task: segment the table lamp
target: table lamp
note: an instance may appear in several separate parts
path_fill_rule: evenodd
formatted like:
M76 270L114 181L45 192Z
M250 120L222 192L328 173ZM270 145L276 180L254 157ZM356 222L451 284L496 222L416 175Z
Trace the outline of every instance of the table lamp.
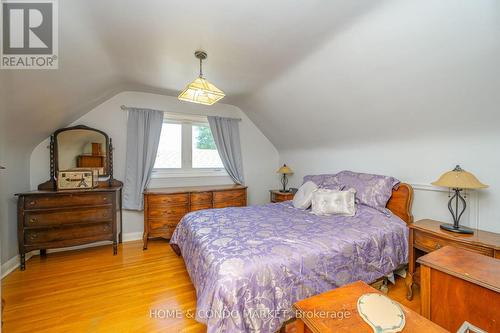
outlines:
M453 218L453 224L440 224L440 229L463 234L473 234L473 230L460 226L459 223L460 219L466 208L466 202L464 199L467 189L477 189L486 188L489 186L482 183L471 173L464 170L458 165L453 170L445 173L436 181L431 183L436 186L448 187L450 190L455 192L448 202L448 208ZM459 200L463 207L459 213ZM464 197L460 194L464 190Z
M286 190L286 186L288 182L287 175L292 174L293 174L293 171L285 164L277 170L277 173L282 174L282 177L281 182L283 186L282 192L289 192Z

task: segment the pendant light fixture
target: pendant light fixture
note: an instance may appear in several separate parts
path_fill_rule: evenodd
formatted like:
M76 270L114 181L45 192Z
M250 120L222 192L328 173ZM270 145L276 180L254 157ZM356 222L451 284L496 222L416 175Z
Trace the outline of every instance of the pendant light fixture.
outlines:
M179 100L202 104L207 105L212 105L214 104L225 96L224 92L219 89L214 85L208 81L203 77L202 66L202 61L207 58L207 53L204 51L195 51L195 57L199 59L200 65L200 72L199 77L189 84L186 87L179 95L178 98Z

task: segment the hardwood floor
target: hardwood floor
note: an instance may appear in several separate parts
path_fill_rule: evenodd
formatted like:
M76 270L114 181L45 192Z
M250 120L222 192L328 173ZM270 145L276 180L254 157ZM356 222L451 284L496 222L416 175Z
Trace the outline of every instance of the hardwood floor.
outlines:
M66 252L51 253L45 258L35 256L28 261L24 272L17 270L2 280L2 295L6 301L3 330L8 333L33 332L180 332L186 333L205 332L205 326L184 315L177 318L168 317L164 311L171 310L180 310L183 314L194 312L196 304L195 292L182 259L176 256L165 241L154 240L149 243L148 250L142 251L142 241L124 243L120 248L117 256L111 256L111 245ZM418 290L411 302L405 299L406 292L403 279L399 279L396 285L390 287L389 296L414 310L419 311L420 301ZM158 309L156 319L153 312Z

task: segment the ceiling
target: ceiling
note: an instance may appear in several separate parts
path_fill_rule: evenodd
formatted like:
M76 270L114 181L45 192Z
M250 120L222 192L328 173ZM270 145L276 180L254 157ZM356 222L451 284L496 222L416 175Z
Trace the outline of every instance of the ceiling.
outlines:
M116 93L126 90L148 91L176 96L181 89L197 75L197 61L193 55L195 49L205 49L209 54L204 66L205 77L228 94L224 102L239 106L257 125L279 150L378 139L390 140L403 136L432 135L450 131L492 130L500 101L500 7L496 0L404 0L375 1L371 0L245 1L217 0L212 1L114 0L59 0L59 70L0 70L0 103L5 140L31 148L55 129L66 125Z

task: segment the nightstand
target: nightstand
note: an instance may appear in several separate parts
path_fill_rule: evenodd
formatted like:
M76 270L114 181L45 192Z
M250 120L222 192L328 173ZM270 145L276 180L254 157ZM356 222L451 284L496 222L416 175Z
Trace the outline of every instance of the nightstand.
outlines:
M498 259L500 259L500 234L474 229L474 234L462 234L450 232L440 229L440 226L443 222L428 219L424 219L408 225L410 229L409 240L409 264L407 281L406 281L408 292L407 299L412 300L412 287L414 283L420 284L420 270L416 263L417 259L423 255L439 249L447 245L460 248Z
M293 199L294 195L292 192L283 192L279 190L270 190L270 200L272 203L281 202Z

